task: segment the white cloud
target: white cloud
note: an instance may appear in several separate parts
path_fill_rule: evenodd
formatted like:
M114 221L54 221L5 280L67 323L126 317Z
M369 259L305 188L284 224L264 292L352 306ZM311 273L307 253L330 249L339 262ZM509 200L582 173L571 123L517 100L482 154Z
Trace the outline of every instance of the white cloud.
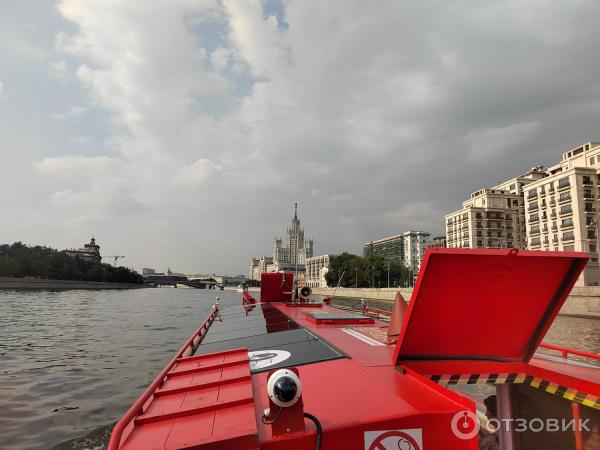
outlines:
M84 106L74 106L64 113L55 113L51 114L52 119L57 120L63 120L67 118L71 118L80 116L89 110L88 109L88 108Z
M91 144L91 140L89 137L85 136L73 136L68 138L68 141L73 144L82 145L86 146Z
M117 160L103 156L91 156L71 155L73 156L51 157L46 157L39 161L34 162L34 167L41 173L49 175L53 174L70 173L78 173L84 176L91 176L101 171L105 171L115 164Z
M86 98L78 98L65 82L65 104L53 106L55 120L79 117L88 111L108 120L90 124L73 120L63 123L66 133L45 145L47 158L35 156L39 179L51 185L52 201L77 226L112 226L108 218L117 215L123 226L140 230L140 236L123 243L138 248L140 261L157 251L163 259L181 260L192 270L205 263L215 270L244 266L249 255L269 252L271 238L286 226L288 207L298 200L305 230L316 238L316 251L357 250L364 241L418 227L438 234L443 228L443 214L458 207L465 194L479 188L482 181L513 177L534 164L552 164L564 148L595 137L600 108L599 61L589 57L600 32L594 21L600 6L585 0L575 5L529 2L526 7L511 1L430 4L398 1L372 4L358 0L282 1L284 26L266 9L270 2L173 0L152 2L61 0L57 9L69 25L55 35L54 50L45 57L44 73L54 70L80 85ZM58 156L66 139L93 149L97 156ZM235 239L225 252L195 240L208 235L214 241ZM148 248L146 243L159 234L169 241L159 249ZM203 247L203 256L187 251L191 242ZM241 215L249 219L241 231L237 218ZM118 240L122 233L116 229L109 238Z
M50 74L55 78L61 81L66 81L70 75L66 61L60 60L61 61L56 61L50 64Z
M201 158L188 167L183 167L178 171L173 179L173 184L178 187L190 188L194 188L204 184L217 172L222 170L221 166L212 162L207 159Z

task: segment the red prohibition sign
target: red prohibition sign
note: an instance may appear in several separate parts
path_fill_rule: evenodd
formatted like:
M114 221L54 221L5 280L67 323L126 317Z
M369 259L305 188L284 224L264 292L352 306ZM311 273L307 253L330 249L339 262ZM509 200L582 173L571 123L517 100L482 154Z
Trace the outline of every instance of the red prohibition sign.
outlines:
M389 450L384 446L382 442L386 439L390 437L397 437L405 440L409 445L410 443L410 448L405 448L399 447L399 450L421 450L418 444L413 437L401 431L389 431L382 434L375 439L370 446L368 450Z

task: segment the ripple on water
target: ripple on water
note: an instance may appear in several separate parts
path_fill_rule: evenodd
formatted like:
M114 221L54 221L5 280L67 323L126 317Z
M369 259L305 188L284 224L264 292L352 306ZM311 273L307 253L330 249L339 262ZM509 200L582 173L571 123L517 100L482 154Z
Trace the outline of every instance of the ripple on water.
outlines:
M198 290L144 289L127 291L0 291L0 345L1 351L0 391L3 397L0 412L0 446L3 450L46 449L57 442L66 441L52 448L60 450L92 448L103 449L112 424L129 406L205 318L214 302L214 294ZM239 293L223 291L220 295L222 306L239 303Z

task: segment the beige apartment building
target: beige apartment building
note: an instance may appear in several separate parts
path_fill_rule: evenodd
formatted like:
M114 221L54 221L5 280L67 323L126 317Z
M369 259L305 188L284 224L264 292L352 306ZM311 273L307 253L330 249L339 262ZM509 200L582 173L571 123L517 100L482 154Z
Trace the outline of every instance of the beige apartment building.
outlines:
M330 264L331 255L323 255L312 257L306 259L305 284L303 285L310 287L323 288L328 287L325 277L328 272Z
M548 169L545 177L525 186L525 198L527 206L526 217L526 228L529 250L575 251L582 251L590 254L590 260L577 284L582 285L600 285L600 268L598 262L598 222L600 207L600 142L590 142L563 153L560 163Z
M506 181L491 188L484 188L471 194L470 198L463 202L463 208L445 216L446 230L446 245L450 248L525 248L527 242L524 203L524 190L526 186L546 176L545 172L540 167L536 167L518 177Z

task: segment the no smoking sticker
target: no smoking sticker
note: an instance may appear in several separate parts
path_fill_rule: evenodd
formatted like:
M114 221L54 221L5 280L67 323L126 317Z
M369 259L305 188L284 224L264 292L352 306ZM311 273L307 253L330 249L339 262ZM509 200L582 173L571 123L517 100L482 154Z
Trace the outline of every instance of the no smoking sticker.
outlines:
M422 429L404 429L402 430L390 430L370 431L364 433L365 443L365 450L423 450L422 441Z

